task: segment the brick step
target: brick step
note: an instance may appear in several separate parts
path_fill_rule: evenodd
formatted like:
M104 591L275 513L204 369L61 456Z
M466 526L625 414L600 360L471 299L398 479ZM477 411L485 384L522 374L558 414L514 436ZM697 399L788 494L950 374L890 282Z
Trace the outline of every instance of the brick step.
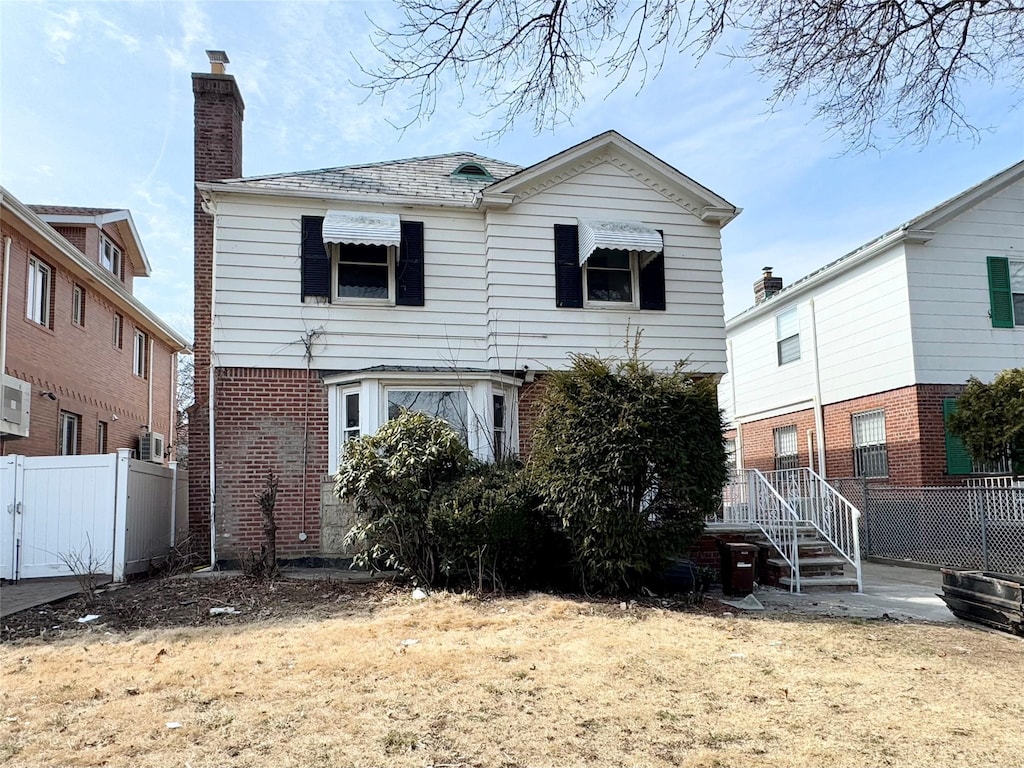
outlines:
M802 592L857 592L857 581L855 577L827 576L802 576L800 580L800 587ZM793 582L790 576L783 576L777 585L781 588L789 588Z

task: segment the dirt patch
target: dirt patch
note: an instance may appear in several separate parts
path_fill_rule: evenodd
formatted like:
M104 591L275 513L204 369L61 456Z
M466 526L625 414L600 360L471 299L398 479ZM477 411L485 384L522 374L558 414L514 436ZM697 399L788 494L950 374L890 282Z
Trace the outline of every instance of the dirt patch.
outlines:
M379 609L408 598L412 587L390 581L359 583L326 579L283 579L264 581L233 575L181 577L140 581L101 590L94 601L76 596L5 617L0 628L0 642L34 639L52 641L99 633L122 634L144 629L245 625L256 622L272 622L299 618L312 621L329 618L372 614ZM648 608L717 614L733 610L712 598L648 597L640 600L587 599L588 610L611 614L625 610ZM496 598L485 598L480 601L481 610L486 611ZM95 614L98 619L82 624L77 619Z

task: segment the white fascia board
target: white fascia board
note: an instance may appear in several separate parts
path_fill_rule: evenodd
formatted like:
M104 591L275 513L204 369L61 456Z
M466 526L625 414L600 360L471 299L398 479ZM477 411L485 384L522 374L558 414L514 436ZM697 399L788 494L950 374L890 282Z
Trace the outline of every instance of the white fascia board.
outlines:
M734 206L728 201L684 174L680 171L615 131L607 131L584 142L554 155L486 188L483 192L484 196L514 193L539 181L556 174L564 168L575 164L591 156L614 148L637 164L645 167L660 177L667 185L676 187L683 195L697 202L697 210L707 210L709 214L705 220L714 221L723 227L743 210Z
M774 314L792 299L802 296L809 291L833 280L866 261L906 242L917 244L925 243L935 234L927 231L902 229L893 232L840 259L830 267L823 270L785 288L778 294L726 321L725 327L727 334L766 314Z
M231 196L254 196L272 198L277 197L329 203L342 202L379 205L383 207L434 208L456 208L471 209L476 207L473 201L463 202L422 197L387 196L358 193L333 193L320 190L289 190L256 188L213 182L197 182L196 187L201 193L204 200L215 205L216 201Z
M0 199L5 207L13 213L40 238L47 242L62 254L78 269L107 291L107 299L136 319L141 318L153 329L159 332L163 342L168 343L172 351L191 353L191 347L188 341L138 300L98 264L90 261L73 245L56 231L45 221L0 186Z

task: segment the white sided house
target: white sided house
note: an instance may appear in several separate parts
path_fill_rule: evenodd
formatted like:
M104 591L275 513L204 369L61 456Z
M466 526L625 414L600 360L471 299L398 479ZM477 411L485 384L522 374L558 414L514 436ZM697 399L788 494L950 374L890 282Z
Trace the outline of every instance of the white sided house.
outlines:
M195 74L198 212L196 227L196 403L209 402L213 425L199 412L192 423L206 423L209 443L197 447L211 467L213 499L200 479L192 489L196 530L212 529L212 558L231 559L260 544L260 513L254 498L269 470L278 475L277 540L282 557L326 557L345 554L342 538L351 522L331 494L330 474L336 469L345 440L374 432L403 407L447 418L480 460L529 451L535 404L547 370L565 367L569 352L620 354L628 334L641 330L645 359L666 369L686 358L695 372L720 376L726 369L720 230L740 209L612 130L526 168L465 152L270 176L241 178L241 98L231 75ZM199 476L195 434L190 451Z
M731 428L738 466L763 471L811 466L827 477L881 477L896 485L923 486L953 483L976 470L959 440L946 433L945 421L970 375L988 381L999 371L1024 364L1024 162L1020 162L789 286L768 271L755 285L756 305L727 322L729 369L718 391Z

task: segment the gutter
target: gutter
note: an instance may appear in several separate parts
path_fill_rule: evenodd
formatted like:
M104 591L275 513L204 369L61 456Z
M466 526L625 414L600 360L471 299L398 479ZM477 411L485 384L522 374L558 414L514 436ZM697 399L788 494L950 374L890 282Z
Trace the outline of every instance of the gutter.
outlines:
M197 182L195 186L201 193L204 200L210 201L219 196L232 194L268 197L279 197L328 202L346 202L379 205L436 208L460 208L472 210L476 208L475 201L471 199L464 202L448 199L439 199L408 197L392 197L350 193L325 194L324 190L289 190L246 187L213 182Z

